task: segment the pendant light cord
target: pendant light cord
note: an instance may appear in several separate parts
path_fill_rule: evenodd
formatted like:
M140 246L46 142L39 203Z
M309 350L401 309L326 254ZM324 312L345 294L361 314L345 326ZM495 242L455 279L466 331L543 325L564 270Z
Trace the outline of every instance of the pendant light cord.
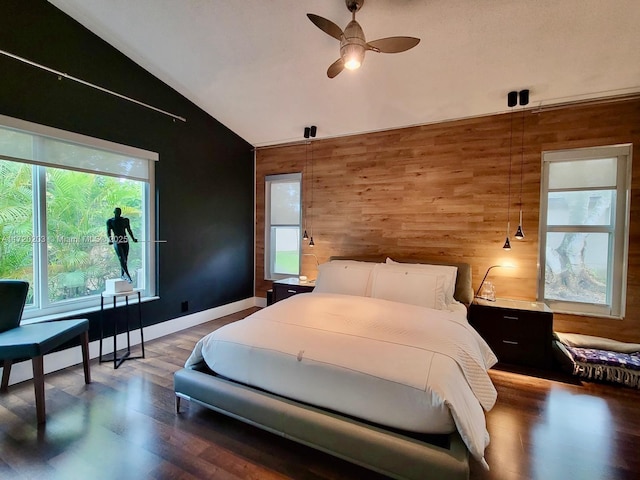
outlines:
M305 174L305 180L306 180L303 184L303 197L306 204L306 195L308 192L309 187L308 186L308 180L306 176L308 172L308 156L309 143L307 140L305 147L305 164L304 168ZM308 207L305 207L304 222L304 232L307 233L307 220L309 209Z
M510 197L511 193L511 188L512 166L512 156L513 122L513 107L511 107L510 122L510 133L509 156L509 165L508 188L508 193L507 216L507 238L508 238L510 227L510 205L511 201Z
M522 123L521 146L521 160L520 183L520 195L519 202L520 212L522 209L522 203L523 181L523 176L524 154L524 134L525 116L524 107L523 105L522 114Z
M313 150L313 144L314 143L310 142L311 150L311 194L310 211L312 211L314 198L314 173ZM313 238L313 222L311 217L310 228L310 237Z

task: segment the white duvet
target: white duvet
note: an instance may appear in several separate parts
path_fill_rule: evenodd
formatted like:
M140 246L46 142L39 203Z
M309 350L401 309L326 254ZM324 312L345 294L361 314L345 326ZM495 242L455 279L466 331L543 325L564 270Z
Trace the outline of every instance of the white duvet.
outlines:
M240 321L221 327L199 341L186 363L187 368L203 360L213 371L231 379L300 401L341 412L386 426L422 433L450 433L457 429L472 455L486 467L484 451L489 442L483 409L489 411L496 401L496 391L486 371L496 362L496 358L484 341L467 322L464 313L437 310L373 298L324 293L309 293L296 295L259 311Z

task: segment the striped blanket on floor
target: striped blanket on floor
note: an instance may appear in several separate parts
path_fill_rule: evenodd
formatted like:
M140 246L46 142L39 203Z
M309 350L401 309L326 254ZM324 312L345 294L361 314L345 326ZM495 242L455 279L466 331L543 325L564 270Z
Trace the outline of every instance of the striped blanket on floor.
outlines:
M571 361L573 374L586 379L614 382L631 387L640 388L640 344L634 344L619 342L609 339L584 335L553 332L559 350Z

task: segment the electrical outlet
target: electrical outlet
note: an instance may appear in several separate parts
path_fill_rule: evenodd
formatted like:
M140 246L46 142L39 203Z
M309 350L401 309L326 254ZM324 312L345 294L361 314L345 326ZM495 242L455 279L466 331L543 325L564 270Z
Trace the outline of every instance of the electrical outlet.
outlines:
M187 312L189 310L188 301L185 301L181 302L181 312Z

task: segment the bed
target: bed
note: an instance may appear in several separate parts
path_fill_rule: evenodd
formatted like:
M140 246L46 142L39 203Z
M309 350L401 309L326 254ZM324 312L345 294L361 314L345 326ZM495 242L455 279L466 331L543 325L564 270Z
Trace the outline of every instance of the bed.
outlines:
M183 398L395 478L411 479L426 478L461 479L469 477L469 453L485 466L484 450L489 440L483 412L491 409L497 397L487 371L497 360L487 345L466 321L466 307L473 297L469 264L425 264L364 259L334 259L320 266L315 292L296 295L210 333L197 343L184 368L174 375L177 413Z

